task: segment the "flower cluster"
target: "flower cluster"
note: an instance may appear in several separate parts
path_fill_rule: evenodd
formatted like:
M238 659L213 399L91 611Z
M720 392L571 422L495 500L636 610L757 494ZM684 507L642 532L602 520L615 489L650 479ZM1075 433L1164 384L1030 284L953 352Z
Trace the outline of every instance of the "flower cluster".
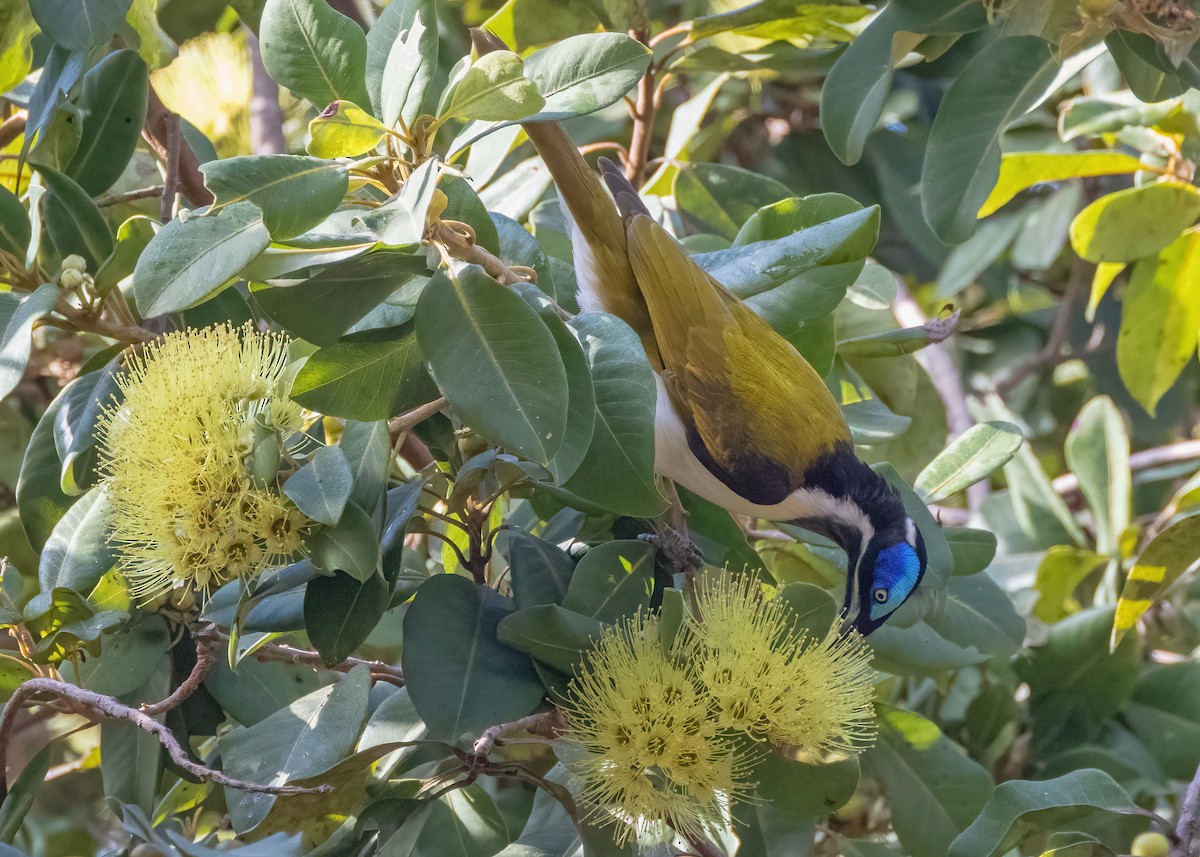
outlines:
M300 427L300 409L288 399L284 372L287 362L287 340L280 336L224 326L170 333L130 356L117 380L124 399L106 409L99 423L98 441L102 485L111 505L111 541L119 550L120 564L135 597L146 602L179 586L202 592L236 577L250 577L300 551L308 519L274 489L282 438Z
M663 840L672 829L690 840L721 824L730 802L748 792L754 742L799 748L818 758L829 752L852 754L866 748L873 738L873 678L869 649L857 634L832 630L820 640L796 631L796 617L781 598L765 599L757 577L724 574L702 583L696 595L697 618L690 618L673 642L663 642L659 620L641 615L605 633L571 684L564 710L567 740L581 749L579 758L569 765L584 783L581 796L602 823L615 824L618 845L630 839Z

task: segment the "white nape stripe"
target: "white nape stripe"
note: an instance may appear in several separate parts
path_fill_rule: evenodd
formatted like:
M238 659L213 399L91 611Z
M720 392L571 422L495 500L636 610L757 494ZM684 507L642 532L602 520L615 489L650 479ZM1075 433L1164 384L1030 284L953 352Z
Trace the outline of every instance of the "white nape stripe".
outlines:
M915 522L910 518L905 518L906 536L906 540L909 545L916 548L917 538L917 528Z
M582 311L606 311L600 296L601 291L597 264L590 244L580 230L575 219L560 192L559 197L559 206L567 224L572 244L572 251L578 288L578 303Z
M776 505L761 505L750 502L733 491L707 469L691 450L687 442L686 429L672 404L661 379L656 374L657 394L655 426L656 432L656 451L655 468L657 472L710 501L735 513L777 521L791 521L804 518L818 518L831 519L855 528L862 534L864 548L875 532L866 514L856 504L818 489L798 489Z

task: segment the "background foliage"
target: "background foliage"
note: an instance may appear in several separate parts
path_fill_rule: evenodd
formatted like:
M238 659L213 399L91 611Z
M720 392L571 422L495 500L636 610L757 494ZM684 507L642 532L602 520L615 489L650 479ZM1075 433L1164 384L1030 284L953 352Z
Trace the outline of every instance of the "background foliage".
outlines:
M1196 343L1200 320L1200 193L1191 182L1200 145L1200 30L1183 0L892 0L880 9L849 2L549 0L372 2L155 0L0 1L0 446L0 555L6 555L0 620L11 632L0 666L4 697L29 680L59 679L135 708L164 698L191 673L204 679L183 704L146 713L206 764L239 781L333 788L324 794L261 795L195 778L138 724L60 702L23 711L6 746L11 790L0 811L3 853L272 854L568 855L618 853L605 832L577 826L553 796L563 773L547 747L501 746L482 767L471 746L486 728L531 714L565 679L600 628L650 603L655 551L635 538L663 507L652 482L651 372L631 331L605 314L577 313L570 244L546 171L515 120L563 120L584 151L622 154L652 209L709 270L806 354L839 397L861 453L902 490L929 543L930 572L920 594L875 636L880 740L859 759L819 767L779 756L755 770L760 799L741 814L720 846L740 854L960 857L1127 854L1154 812L1174 822L1200 758L1200 620L1190 568L1200 556ZM138 607L116 574L96 468L97 403L117 393L118 351L171 328L223 322L268 324L293 336L294 398L312 414L286 493L313 521L308 558L195 603L184 596ZM760 567L815 617L832 619L845 557L806 534L729 516L685 493L691 533L710 564ZM471 62L466 26L482 23L517 50Z

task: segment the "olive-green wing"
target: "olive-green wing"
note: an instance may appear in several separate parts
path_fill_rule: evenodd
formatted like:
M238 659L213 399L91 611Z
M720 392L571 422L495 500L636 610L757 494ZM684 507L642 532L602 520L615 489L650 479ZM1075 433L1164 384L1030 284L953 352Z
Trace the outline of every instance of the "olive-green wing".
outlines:
M763 504L777 502L802 483L803 475L814 459L851 438L839 408L819 375L788 342L702 270L665 230L648 217L638 215L627 222L627 241L631 265L650 314L673 404L704 449L693 448L715 474L741 495Z

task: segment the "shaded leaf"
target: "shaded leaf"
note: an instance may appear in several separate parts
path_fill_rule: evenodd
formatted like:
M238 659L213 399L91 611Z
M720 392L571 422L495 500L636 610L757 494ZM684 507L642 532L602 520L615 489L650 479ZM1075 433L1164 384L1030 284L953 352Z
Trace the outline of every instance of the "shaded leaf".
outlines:
M273 239L278 240L298 235L319 224L339 205L348 190L348 171L345 165L333 161L292 155L256 155L228 158L201 165L205 185L216 197L211 212L248 200L261 211L263 222Z
M364 84L367 50L366 37L358 25L329 6L325 0L267 0L263 10L258 32L263 63L272 79L321 109L335 100L344 99L361 106L371 104Z

